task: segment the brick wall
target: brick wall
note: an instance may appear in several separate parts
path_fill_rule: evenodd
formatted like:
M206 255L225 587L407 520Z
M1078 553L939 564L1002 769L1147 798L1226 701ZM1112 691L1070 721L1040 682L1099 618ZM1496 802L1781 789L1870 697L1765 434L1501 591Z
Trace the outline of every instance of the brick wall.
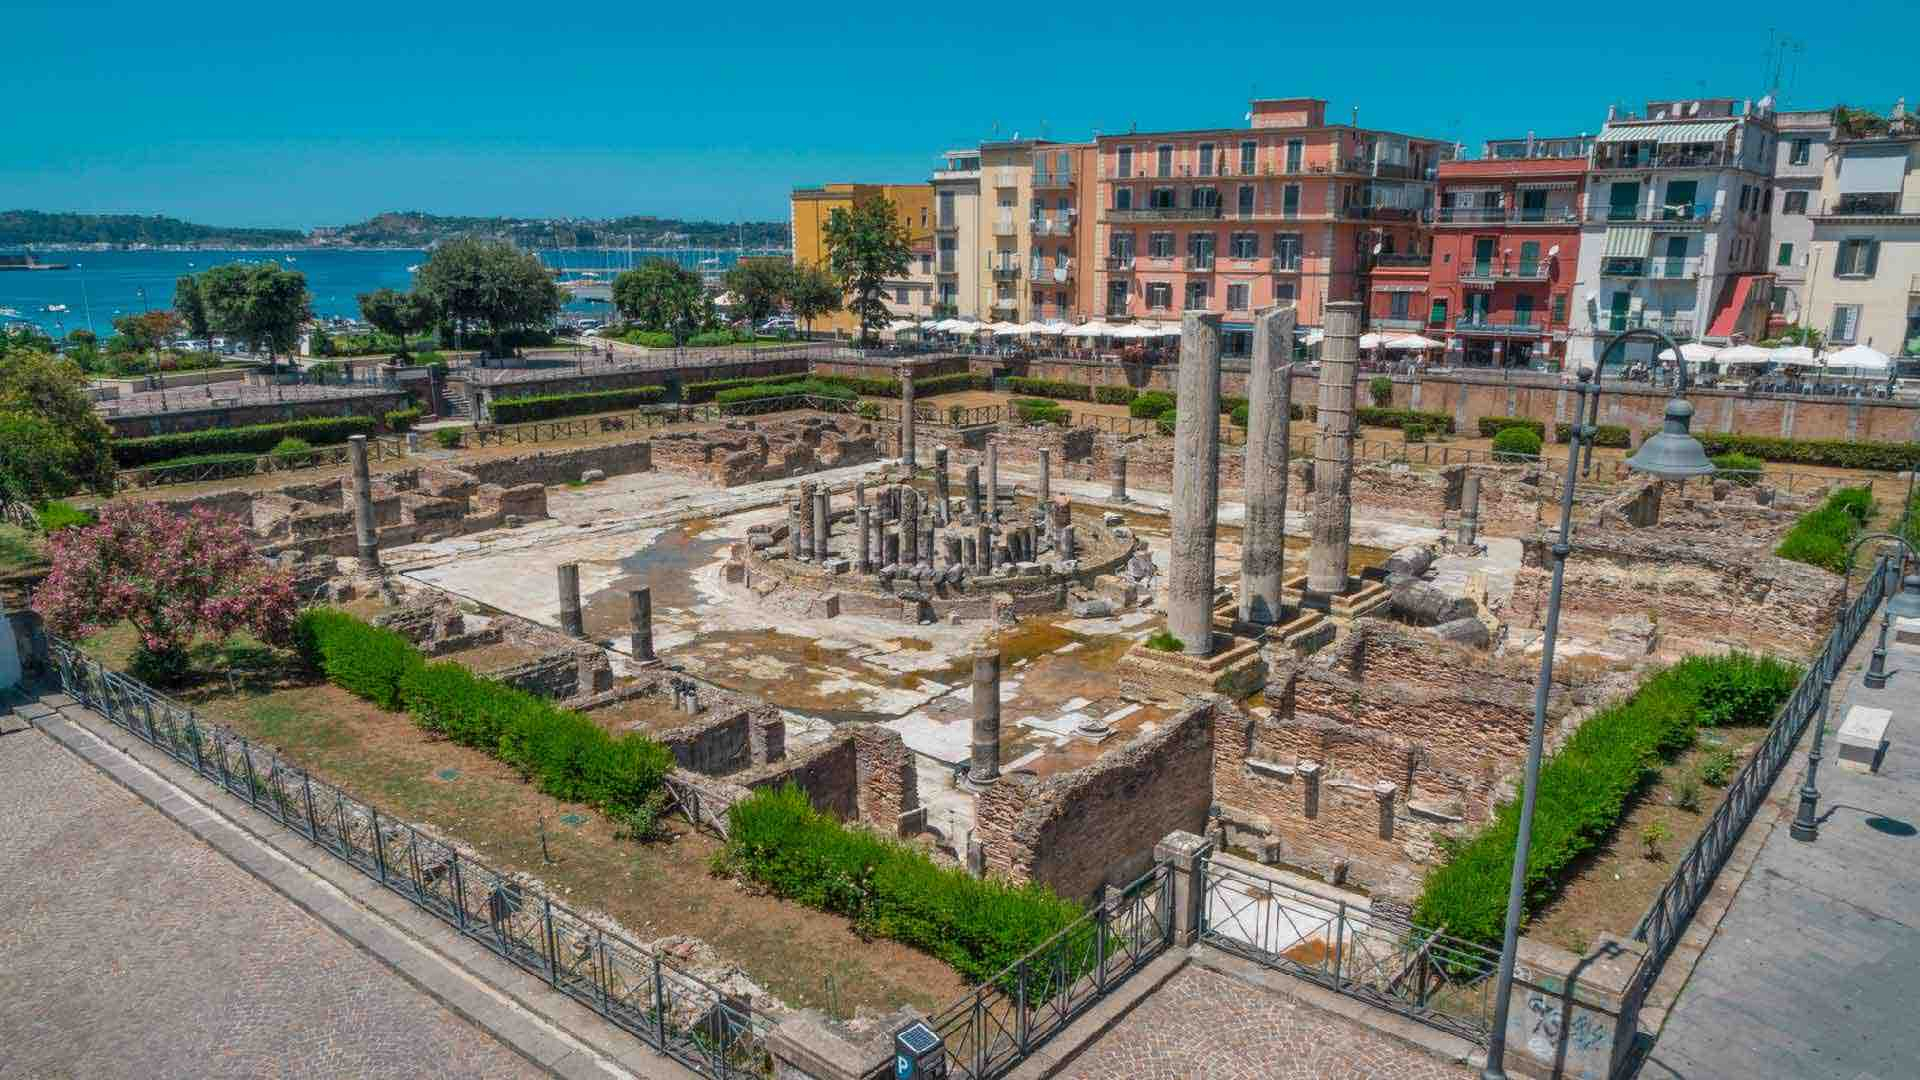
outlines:
M479 482L511 487L531 483L550 485L578 481L582 472L595 468L610 476L649 471L653 468L652 443L646 439L632 442L567 450L550 450L517 457L463 463L462 470Z
M103 416L115 438L131 438L190 431L230 428L324 417L356 416L381 417L387 412L407 408L413 401L406 391L396 390L388 393L368 393L360 390L349 396L312 398L217 407L179 408L164 412L129 415L107 414Z

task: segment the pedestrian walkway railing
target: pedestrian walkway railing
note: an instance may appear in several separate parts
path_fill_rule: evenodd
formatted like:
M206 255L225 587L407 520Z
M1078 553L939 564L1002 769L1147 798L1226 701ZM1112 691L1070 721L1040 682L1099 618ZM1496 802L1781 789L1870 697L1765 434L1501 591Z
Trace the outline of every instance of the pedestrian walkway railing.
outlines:
M1860 594L1846 608L1818 654L1778 714L1758 748L1728 786L1723 799L1690 849L1677 860L1674 872L1635 929L1632 937L1648 946L1634 997L1643 998L1744 831L1792 754L1807 725L1822 716L1830 686L1883 599L1899 586L1899 559L1880 558Z
M727 994L658 953L608 930L511 874L500 872L360 800L126 675L109 670L65 641L50 637L48 650L64 691L117 726L157 748L500 957L530 973L703 1076L724 1080L766 1077L772 1069L765 1042L772 1023L745 998Z
M345 465L349 462L348 446L341 444L291 453L254 455L244 453L213 455L176 465L167 464L119 470L115 473L115 485L120 488L141 488L237 478ZM398 460L406 455L403 439L397 437L375 436L368 439L368 456L370 461Z
M1440 1029L1485 1044L1490 1032L1499 952L1376 913L1350 899L1325 896L1208 858L1202 865L1204 893L1200 905L1200 938L1207 944Z
M1173 939L1174 884L1171 866L1162 861L1010 966L927 1020L944 1042L946 1075L951 1080L992 1080L1004 1076L1106 994L1169 947ZM892 1075L892 1062L869 1075L874 1080Z

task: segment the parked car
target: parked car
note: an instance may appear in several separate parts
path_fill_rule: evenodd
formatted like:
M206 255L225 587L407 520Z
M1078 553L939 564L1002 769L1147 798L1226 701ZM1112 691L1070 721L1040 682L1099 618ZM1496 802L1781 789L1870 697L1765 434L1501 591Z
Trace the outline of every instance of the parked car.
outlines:
M791 332L798 329L797 321L790 316L781 315L772 317L762 323L758 329L759 334L774 334L784 331Z

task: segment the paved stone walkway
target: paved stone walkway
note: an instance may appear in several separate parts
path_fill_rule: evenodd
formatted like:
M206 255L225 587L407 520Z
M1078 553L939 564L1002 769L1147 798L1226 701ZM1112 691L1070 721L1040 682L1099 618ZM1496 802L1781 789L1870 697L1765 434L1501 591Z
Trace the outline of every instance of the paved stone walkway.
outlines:
M1191 963L1144 1000L1073 1062L1062 1075L1070 1080L1460 1080L1471 1075L1401 1043L1279 993L1262 989Z
M9 722L0 736L0 1077L532 1077L543 1072L434 1000L38 731Z
M1920 649L1895 645L1889 651L1887 688L1869 691L1860 680L1878 629L1878 616L1841 671L1818 779L1822 823L1815 843L1796 842L1788 833L1812 736L1804 735L1798 753L1775 782L1772 799L1749 828L1769 831L1750 872L1675 1003L1640 1075L1645 1080L1700 1080L1707 1077L1785 1076L1847 1080L1889 1080L1920 1075L1920 922L1920 707ZM1876 775L1839 768L1834 734L1854 704L1892 710L1888 749Z

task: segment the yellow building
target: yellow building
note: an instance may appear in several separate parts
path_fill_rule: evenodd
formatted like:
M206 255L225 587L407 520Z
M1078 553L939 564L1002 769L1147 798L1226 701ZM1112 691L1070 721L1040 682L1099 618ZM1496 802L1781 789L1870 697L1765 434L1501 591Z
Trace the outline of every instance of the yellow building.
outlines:
M902 315L920 315L932 305L934 282L931 272L933 193L931 184L882 184L840 183L794 188L791 197L790 223L794 264L827 267L828 253L825 235L828 221L835 210L848 210L877 198L887 198L895 207L909 233L916 253L907 276L887 283L889 305ZM858 331L857 319L844 310L814 321L812 330L851 333Z

